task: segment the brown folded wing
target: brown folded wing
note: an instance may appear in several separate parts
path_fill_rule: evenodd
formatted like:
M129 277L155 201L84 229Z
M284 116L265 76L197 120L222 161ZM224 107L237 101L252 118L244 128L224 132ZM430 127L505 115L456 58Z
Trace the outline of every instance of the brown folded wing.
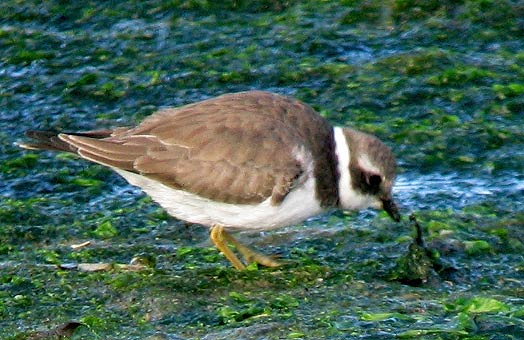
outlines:
M100 139L77 135L59 134L60 139L74 147L80 156L101 164L138 173L162 182L170 187L187 191L211 199L224 202L245 204L261 202L271 196L274 204L279 203L297 182L304 171L303 166L294 155L304 144L303 137L292 127L288 126L284 120L285 108L273 104L274 96L267 97L268 102L258 100L232 100L225 96L175 109L163 110L148 118L135 128L117 130L112 136Z

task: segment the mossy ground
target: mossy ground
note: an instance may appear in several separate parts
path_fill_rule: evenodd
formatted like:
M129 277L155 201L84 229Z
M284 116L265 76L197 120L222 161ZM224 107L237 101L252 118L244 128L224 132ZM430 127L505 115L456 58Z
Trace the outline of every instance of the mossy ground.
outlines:
M171 339L291 338L374 339L404 338L451 339L520 339L524 333L524 128L524 2L520 1L275 1L78 1L27 1L5 0L0 3L0 234L0 338L15 339L74 320L84 324L72 338ZM176 221L110 171L66 155L22 151L13 144L29 129L83 130L133 124L159 107L180 105L223 93L249 89L263 89L292 95L312 105L334 124L348 124L376 134L393 147L401 166L401 184L412 183L418 178L450 174L461 179L435 196L425 195L425 183L410 189L397 188L404 213L415 212L425 232L428 247L454 269L442 274L432 273L417 287L390 280L398 259L406 254L414 232L409 222L396 225L383 214L345 214L335 211L298 226L260 235L241 235L242 239L266 253L278 254L290 263L281 268L237 272L209 245L206 229ZM153 259L151 268L136 272L118 270L96 272L56 269L60 263L128 263L135 255ZM485 181L483 190L467 191L470 182ZM75 251L69 246L89 240L92 245Z

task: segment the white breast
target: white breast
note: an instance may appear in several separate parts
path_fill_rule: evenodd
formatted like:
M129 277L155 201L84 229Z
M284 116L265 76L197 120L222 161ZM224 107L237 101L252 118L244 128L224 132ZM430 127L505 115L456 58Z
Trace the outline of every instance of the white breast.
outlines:
M296 152L296 158L305 165L306 170L300 182L285 198L279 205L272 205L269 198L259 204L231 204L218 202L187 192L171 188L157 181L138 174L119 169L113 169L122 176L131 184L139 187L155 201L161 205L169 214L179 219L208 226L219 224L227 229L246 230L266 230L296 224L323 211L315 194L315 179L313 175L313 161L303 152Z

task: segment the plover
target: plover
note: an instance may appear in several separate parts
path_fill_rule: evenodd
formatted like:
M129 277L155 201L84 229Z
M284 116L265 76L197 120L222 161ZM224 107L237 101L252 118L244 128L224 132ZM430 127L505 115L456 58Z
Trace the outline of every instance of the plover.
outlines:
M309 106L293 98L262 91L249 91L223 95L181 107L160 110L145 119L138 126L77 133L60 133L45 131L28 131L27 136L34 138L34 142L18 144L23 148L62 151L74 153L85 159L111 168L133 185L139 187L171 215L179 219L209 227L211 241L237 269L243 269L247 263L256 262L265 266L278 266L278 262L243 245L229 233L236 231L262 231L295 224L329 209L357 210L371 207L385 210L394 220L399 221L400 215L391 193L396 171L396 162L390 148L374 136L346 127L333 127ZM227 244L233 245L245 260L240 260Z

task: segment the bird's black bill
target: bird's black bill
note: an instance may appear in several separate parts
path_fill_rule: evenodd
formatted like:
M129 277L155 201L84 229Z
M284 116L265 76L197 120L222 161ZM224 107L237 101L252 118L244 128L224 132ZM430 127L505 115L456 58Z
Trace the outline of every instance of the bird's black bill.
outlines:
M399 222L401 218L398 208L394 201L393 201L389 199L387 200L383 200L383 208L388 214L391 218L397 222Z

